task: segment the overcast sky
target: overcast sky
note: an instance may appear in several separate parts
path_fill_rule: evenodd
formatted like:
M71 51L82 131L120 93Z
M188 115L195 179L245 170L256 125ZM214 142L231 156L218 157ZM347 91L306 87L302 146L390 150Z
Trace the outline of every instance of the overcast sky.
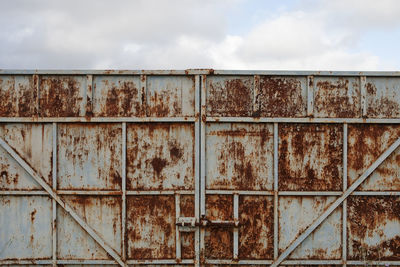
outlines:
M43 0L0 0L0 68L5 69L181 69L193 68L285 70L400 70L400 0L196 0Z

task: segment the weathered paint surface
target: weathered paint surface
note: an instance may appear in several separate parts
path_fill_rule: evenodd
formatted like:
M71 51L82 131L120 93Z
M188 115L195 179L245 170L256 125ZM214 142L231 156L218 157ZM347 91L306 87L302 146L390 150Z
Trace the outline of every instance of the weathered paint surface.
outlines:
M127 200L127 232L128 242L127 246L128 252L128 258L133 259L170 259L175 258L175 205L174 196L130 196Z
M361 117L361 101L360 82L360 78L356 77L316 77L314 80L314 99L315 97L314 114L315 117L330 118L356 118Z
M274 76L262 76L260 79L260 86L259 93L255 96L257 97L256 102L257 112L259 116L272 117L302 117L306 115L307 105L307 81L306 77Z
M20 76L13 76L0 76L0 117L27 117L36 116L38 111L36 105L37 95L37 91L34 86L35 80L33 76L28 76L24 75Z
M253 106L253 78L250 76L239 76L235 77L229 76L209 76L207 79L207 115L212 116L251 116L253 111L252 104Z
M133 190L193 189L194 181L194 129L193 125L185 123L156 123L152 124L129 124L127 131L127 188Z
M367 125L359 124L349 125L349 147L348 160L349 164L348 171L348 178L349 185L365 171L382 153L386 149L400 136L400 127L397 125L383 125L371 124ZM360 186L360 190L385 191L400 190L400 171L399 167L400 161L400 156L398 148L391 156L382 163L375 172L371 174L364 183Z
M244 266L267 266L282 253L350 186L400 137L400 79L398 74L384 75L360 73L254 72L221 72L210 70L179 72L146 71L129 73L125 71L24 73L15 75L0 71L0 137L88 224L104 243L95 241L89 229L82 227L62 206L55 203L4 146L0 146L0 264L23 266L28 263L50 266L54 263L61 266L107 266L116 259L104 247L108 246L129 265L162 266L167 262L171 265L192 266L197 262L202 266L239 265ZM329 266L354 260L367 265L369 261L388 261L391 266L400 261L400 150L396 149L356 190L345 202L334 210L285 260L303 260L301 266L320 265ZM180 219L195 220L194 225L179 226Z
M239 212L240 224L241 226L239 232L239 259L273 259L273 220L270 219L273 218L273 198L269 196L241 196L239 200Z
M349 243L348 241L349 256L351 259L364 260L400 260L400 201L399 197L377 197L353 196L349 198L348 205L349 212L348 219Z
M52 245L50 237L51 235L51 199L45 196L0 196L0 221L1 225L0 236L0 259L47 259L51 258L52 252Z
M341 125L331 124L285 124L280 127L279 132L279 190L307 191L329 191L327 190L336 191L341 190L342 186L342 149L343 131Z
M120 253L121 251L121 198L116 196L66 196L65 199L84 220L92 226L95 231L99 233L104 240ZM63 209L57 209L57 233L58 239L57 250L57 254L60 259L110 259L110 256L91 238L87 234Z
M59 189L74 190L119 190L121 187L121 166L122 144L121 146L122 132L120 124L74 124L60 124L58 134L59 145L58 146L58 163Z
M279 250L282 251L293 242L298 235L306 229L335 199L335 197L306 197L279 197ZM295 250L289 257L291 259L340 259L341 255L341 207L332 214L298 247Z
M207 146L206 150L207 168L207 189L213 189L257 190L272 190L273 186L273 124L246 124L222 123L220 124L207 124L207 131L206 136Z
M206 258L215 259L231 259L233 256L233 228L229 228L221 226L211 226L206 229L205 238L205 253ZM210 220L233 220L233 195L208 195L206 199L206 203L207 217Z
M52 131L51 124L28 124L14 123L8 124L2 123L0 126L0 136L5 140L45 179L48 184L52 185L52 181L51 177L52 173L51 163L52 157ZM7 152L0 148L0 190L40 190L41 188L22 168L16 161L9 156Z

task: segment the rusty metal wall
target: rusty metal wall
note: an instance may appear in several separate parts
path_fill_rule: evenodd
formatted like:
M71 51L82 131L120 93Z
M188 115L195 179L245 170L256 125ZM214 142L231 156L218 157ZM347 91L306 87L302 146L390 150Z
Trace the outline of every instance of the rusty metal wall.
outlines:
M44 71L0 70L0 265L102 265L147 265L211 266L220 265L400 265L400 83L400 72L314 72L238 71L191 70L181 71Z

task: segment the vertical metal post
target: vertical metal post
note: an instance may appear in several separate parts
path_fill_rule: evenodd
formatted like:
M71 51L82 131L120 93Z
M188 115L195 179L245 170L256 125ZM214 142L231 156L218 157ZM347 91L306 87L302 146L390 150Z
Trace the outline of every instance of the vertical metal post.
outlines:
M122 249L122 260L126 262L126 242L125 238L126 228L126 147L127 137L126 122L123 122L122 125L122 210L121 219L122 227L121 231Z
M314 77L312 76L308 76L307 79L307 116L308 116L312 117L314 112Z
M276 260L278 256L278 234L279 236L278 229L278 206L279 202L278 195L278 147L279 143L278 130L278 123L274 123L273 134L274 132L274 137L273 141L274 145L274 154L273 158L274 162L273 168L274 178L274 243L273 241L274 247L274 259Z
M343 218L342 225L342 254L343 266L346 266L347 256L347 200L346 198L343 202L342 215L342 220ZM344 193L347 189L347 164L348 136L348 124L344 122L343 127L343 191Z
M52 188L55 192L57 189L57 123L53 123L52 126ZM58 266L56 265L57 261L57 209L57 205L56 201L52 198L52 256L53 266Z
M201 78L198 74L195 77L195 118L196 116L195 125L195 141L194 139L195 145L195 217L197 222L201 221L200 220L200 132L201 106L200 108L201 102L201 95L200 97L201 91ZM195 233L195 265L200 267L200 231L197 226Z
M181 259L181 234L179 230L179 227L180 226L176 225L176 257L177 261L180 261ZM176 220L177 222L180 216L180 194L176 193L178 194L175 194L175 210Z
M206 75L201 75L201 93L200 97L201 101L201 111L200 115L201 119L200 124L200 217L205 217L206 215L206 164L205 158L206 148L206 135L205 137L206 131L206 84L207 80L206 79ZM203 226L200 230L200 247L201 261L205 261L205 230Z
M360 76L360 85L361 103L362 117L366 117L367 113L366 92L366 76Z
M239 250L238 252L239 242L239 231L238 227L234 227L233 230L233 259L237 260L238 258ZM237 222L239 219L239 196L236 192L233 196L233 206L234 218L234 222Z

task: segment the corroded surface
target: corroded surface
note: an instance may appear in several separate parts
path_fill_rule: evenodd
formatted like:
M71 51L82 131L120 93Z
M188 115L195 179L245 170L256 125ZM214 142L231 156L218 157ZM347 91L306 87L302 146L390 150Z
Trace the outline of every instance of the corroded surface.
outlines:
M170 259L175 257L175 211L174 196L130 196L127 200L127 244L128 258L135 259Z
M400 200L398 197L350 196L348 202L348 249L350 259L359 260L400 260Z
M279 190L304 191L314 191L341 190L342 186L342 155L343 129L342 125L332 124L285 124L280 126L279 131Z
M127 127L127 188L133 190L150 190L173 189L193 189L194 181L194 129L193 125L186 123L155 123L151 124L129 124Z
M223 124L207 124L206 140L207 178L206 185L208 189L226 189L249 190L272 190L273 186L273 124L259 124L225 123Z

